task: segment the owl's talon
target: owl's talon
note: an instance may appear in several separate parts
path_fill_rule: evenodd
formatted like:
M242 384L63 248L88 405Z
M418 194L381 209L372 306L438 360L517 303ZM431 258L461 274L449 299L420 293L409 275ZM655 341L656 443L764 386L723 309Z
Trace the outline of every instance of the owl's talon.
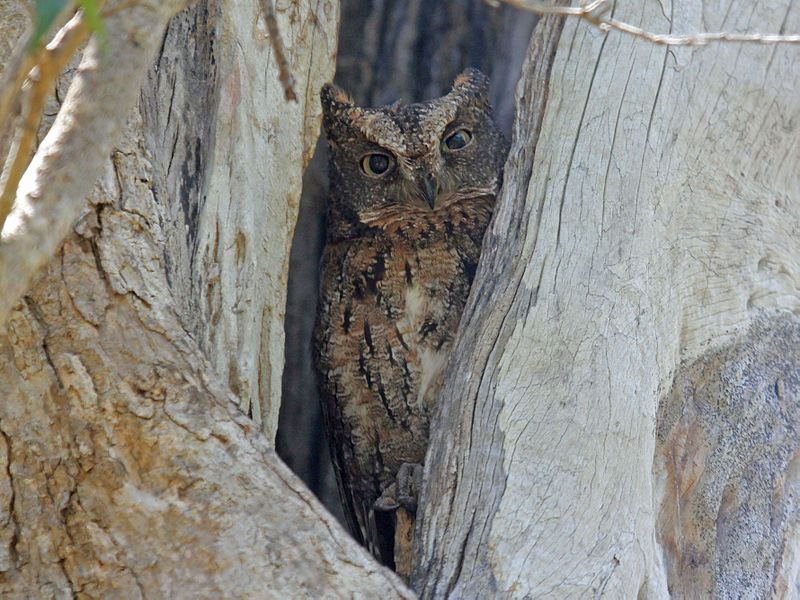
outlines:
M383 512L396 510L400 505L397 499L397 484L393 483L386 488L378 499L374 502L373 506L374 510Z
M373 506L375 510L383 512L393 511L400 507L400 505L395 499L381 496L375 502Z

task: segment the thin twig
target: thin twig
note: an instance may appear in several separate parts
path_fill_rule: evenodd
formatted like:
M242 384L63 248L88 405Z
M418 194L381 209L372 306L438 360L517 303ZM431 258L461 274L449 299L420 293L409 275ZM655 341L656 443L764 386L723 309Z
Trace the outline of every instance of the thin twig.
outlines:
M90 41L53 124L39 146L18 187L14 207L6 219L0 234L0 327L30 285L35 273L50 261L56 249L70 231L87 203L86 199L109 157L135 102L164 34L169 19L186 6L188 0L140 0L127 11L113 15L104 22L108 38L105 47Z
M10 166L4 174L0 196L0 225L4 222L12 207L19 181L31 159L37 132L49 87L46 83L45 75L42 69L35 67L33 71L28 77L27 94L27 106L24 112L24 119L18 133L17 139L12 146L9 157Z
M260 0L261 7L268 33L269 39L279 71L279 78L284 90L284 94L287 101L297 101L295 90L296 83L288 62L286 49L283 42L278 25L274 6L271 0Z
M35 64L35 54L29 51L29 40L25 39L25 43L19 43L9 59L0 79L0 132L5 131L9 126L11 110L28 74Z
M653 33L625 22L599 15L598 10L604 7L608 0L594 0L581 6L576 7L545 4L536 0L501 0L511 6L543 15L575 16L584 20L605 32L615 30L642 38L656 44L674 46L699 46L718 41L746 43L771 44L800 44L800 35L755 34L743 34L727 32L717 32L690 34L661 34Z
M576 7L547 4L534 0L500 0L506 3L517 8L534 12L543 15L577 16L582 17L585 13L595 10L607 0L594 0L591 4L584 6Z
M9 156L10 166L5 176L0 197L0 225L4 222L12 207L19 182L32 157L32 152L46 99L60 73L80 46L89 38L90 30L81 13L74 16L56 35L49 45L35 53L34 58L36 65L28 75L27 105L17 141L12 148L13 158Z

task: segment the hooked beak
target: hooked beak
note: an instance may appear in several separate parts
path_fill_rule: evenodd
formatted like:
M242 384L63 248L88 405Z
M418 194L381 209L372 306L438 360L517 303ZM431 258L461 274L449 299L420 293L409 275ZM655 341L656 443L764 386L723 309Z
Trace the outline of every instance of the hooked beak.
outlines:
M421 188L423 193L423 197L431 209L434 209L434 205L438 190L438 183L433 175L427 175L424 179Z

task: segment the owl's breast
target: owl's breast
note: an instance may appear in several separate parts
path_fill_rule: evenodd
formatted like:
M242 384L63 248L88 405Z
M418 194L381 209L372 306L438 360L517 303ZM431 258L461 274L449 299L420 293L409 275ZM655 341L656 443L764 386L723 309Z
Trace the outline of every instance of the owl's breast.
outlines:
M441 375L448 357L469 286L459 254L448 247L435 247L409 252L409 260L404 261L405 276L402 280L402 291L397 296L400 317L396 322L397 331L403 342L410 349L407 353L413 361L418 374L416 384L417 391L415 401L420 408L426 411L430 410L441 382ZM414 268L408 268L413 263Z
M470 230L461 234L455 225L440 222L431 227L423 223L408 228L377 232L374 236L327 246L323 261L320 307L316 331L316 346L321 383L329 422L333 422L343 447L353 454L348 467L365 488L374 485L375 477L388 482L403 462L423 462L426 449L430 419L478 260L481 236ZM472 226L484 228L489 214L482 221L471 220Z

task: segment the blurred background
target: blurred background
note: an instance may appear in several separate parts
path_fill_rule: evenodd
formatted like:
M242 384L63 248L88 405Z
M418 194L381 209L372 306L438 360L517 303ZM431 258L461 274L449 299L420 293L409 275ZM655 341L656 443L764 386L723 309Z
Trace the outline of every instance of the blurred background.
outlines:
M466 67L477 67L490 77L492 100L498 125L509 137L513 120L515 88L536 18L532 13L517 10L505 5L493 6L483 0L342 0L339 45L335 83L347 90L358 104L368 106L390 104L397 100L407 103L437 97L448 91L454 78ZM290 259L289 285L286 312L286 362L282 385L283 397L277 437L277 450L282 459L298 474L334 515L343 519L322 421L311 350L311 342L318 292L318 265L324 242L325 201L327 190L327 155L323 135L304 177L304 188Z

